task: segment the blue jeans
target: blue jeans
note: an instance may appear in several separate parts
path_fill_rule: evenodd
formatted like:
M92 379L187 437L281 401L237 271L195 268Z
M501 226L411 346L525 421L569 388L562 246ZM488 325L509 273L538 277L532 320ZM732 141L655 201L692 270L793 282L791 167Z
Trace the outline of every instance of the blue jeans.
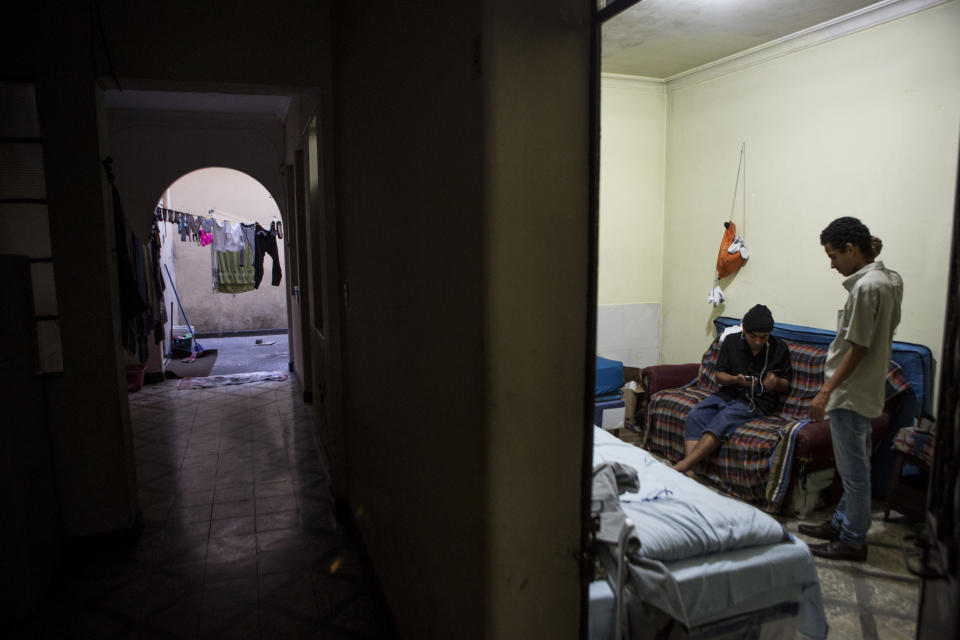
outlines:
M841 530L840 540L849 545L859 548L866 544L866 535L871 525L871 482L870 463L871 441L871 420L851 410L835 409L828 412L833 447L837 468L842 480L843 495L833 515L832 522L833 526Z
M710 395L695 406L688 415L685 426L685 440L699 440L705 431L713 433L718 439L722 440L737 427L762 414L756 410L752 411L746 404L737 400L726 400L716 395Z

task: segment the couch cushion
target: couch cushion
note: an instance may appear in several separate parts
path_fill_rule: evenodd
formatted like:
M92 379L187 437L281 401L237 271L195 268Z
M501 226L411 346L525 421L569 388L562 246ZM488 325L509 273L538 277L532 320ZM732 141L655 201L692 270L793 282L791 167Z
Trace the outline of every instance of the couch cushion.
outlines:
M696 385L698 387L712 393L716 392L719 388L715 375L717 362L719 354L720 341L715 339L705 353L702 359Z
M782 415L800 420L807 418L811 401L822 386L824 381L824 367L827 349L817 345L806 345L790 341L786 341L790 351L793 374L789 393L778 410Z

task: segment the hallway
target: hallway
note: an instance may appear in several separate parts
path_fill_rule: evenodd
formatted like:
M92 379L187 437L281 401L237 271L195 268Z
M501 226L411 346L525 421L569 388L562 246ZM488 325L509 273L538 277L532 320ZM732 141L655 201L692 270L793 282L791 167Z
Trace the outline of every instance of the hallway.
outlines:
M129 396L140 500L144 521L143 535L132 545L117 541L92 551L87 546L66 558L59 582L30 627L22 629L24 637L175 638L384 638L392 627L375 582L350 534L336 522L326 472L314 438L312 409L302 403L295 379L280 382L264 382L200 390L177 390L177 379L147 386Z

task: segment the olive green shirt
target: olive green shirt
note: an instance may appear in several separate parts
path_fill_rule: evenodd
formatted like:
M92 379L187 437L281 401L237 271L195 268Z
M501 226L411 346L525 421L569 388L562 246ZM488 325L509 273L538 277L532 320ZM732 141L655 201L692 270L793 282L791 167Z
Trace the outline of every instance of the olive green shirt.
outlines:
M886 378L891 355L893 334L899 322L903 288L902 280L897 272L886 269L881 261L874 261L846 278L842 284L850 292L844 308L838 312L837 334L829 347L825 367L826 380L833 376L851 345L855 344L867 347L867 353L856 368L831 394L826 410L849 409L870 419L881 415L885 399Z

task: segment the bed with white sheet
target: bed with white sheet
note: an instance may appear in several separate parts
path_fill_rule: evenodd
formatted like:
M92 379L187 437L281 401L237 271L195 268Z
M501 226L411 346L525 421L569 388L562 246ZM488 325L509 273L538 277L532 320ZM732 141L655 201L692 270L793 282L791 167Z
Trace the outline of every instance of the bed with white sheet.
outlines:
M775 519L752 506L717 493L656 460L650 453L620 440L599 428L594 429L594 504L600 526L596 547L597 555L608 559L606 579L591 584L590 625L592 639L616 638L617 606L621 606L623 638L766 638L793 637L796 629L813 638L825 638L827 629L816 568L807 545L789 534Z

